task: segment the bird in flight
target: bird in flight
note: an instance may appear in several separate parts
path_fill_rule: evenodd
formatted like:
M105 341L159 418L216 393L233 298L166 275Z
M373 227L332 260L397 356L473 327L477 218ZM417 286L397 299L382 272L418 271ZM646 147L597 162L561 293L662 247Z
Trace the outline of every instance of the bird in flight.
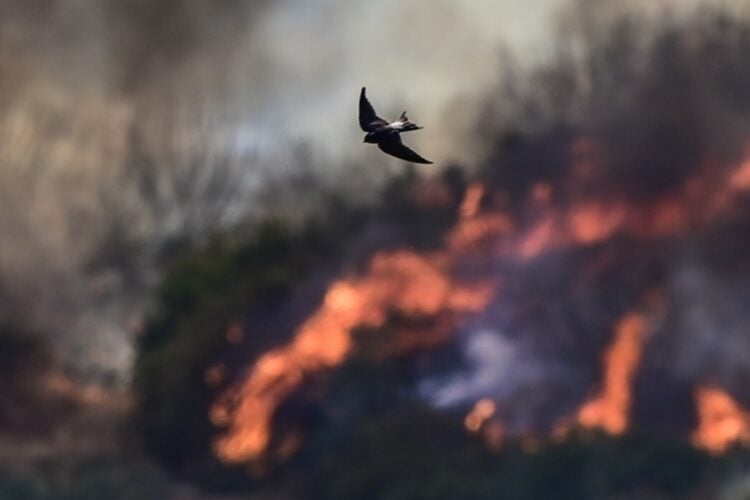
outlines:
M409 120L406 115L406 111L403 112L398 120L391 123L377 116L373 107L365 96L365 86L361 90L359 105L359 122L363 131L367 132L364 138L364 143L375 143L384 152L400 159L415 163L433 164L402 143L400 134L407 131L418 130L422 128Z

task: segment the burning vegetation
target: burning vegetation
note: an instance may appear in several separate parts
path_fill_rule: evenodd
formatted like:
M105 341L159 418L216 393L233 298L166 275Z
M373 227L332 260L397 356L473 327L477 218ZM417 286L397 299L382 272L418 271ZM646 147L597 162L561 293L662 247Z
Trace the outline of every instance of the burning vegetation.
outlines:
M563 209L550 201L555 192L550 185L535 184L527 204L530 221L524 226L516 222L510 212L494 206L482 209L483 202L501 196L489 196L484 185L470 184L458 209L459 217L454 228L448 232L440 249L426 253L402 249L376 253L362 274L332 282L325 294L320 308L301 324L290 344L262 355L251 367L245 381L224 393L211 408L212 423L228 430L215 441L216 454L226 462L249 462L262 459L272 441L274 412L308 379L343 363L352 351L352 333L357 327L381 327L391 314L434 318L431 327L416 334L403 331L392 353L407 349L428 349L450 340L460 329L459 317L477 316L503 301L503 283L516 278L514 265L525 268L553 254L592 251L591 261L583 264L580 286L598 273L615 271L622 264L611 260L612 246L619 241L672 244L686 241L692 234L737 215L749 192L740 181L748 163L744 160L717 180L714 167L687 178L683 188L648 201L574 199ZM601 429L615 436L628 430L633 394L633 382L640 364L647 332L658 327L655 319L669 314L671 306L648 281L641 292L650 296L654 314L627 313L614 322L614 339L603 355L601 390L567 418L562 416L551 434L563 437L575 428ZM732 414L743 414L736 403L715 401L720 398L706 389L697 390L699 425L692 442L712 452L721 451L732 442L744 443L747 438L744 419L738 417L727 423ZM495 402L482 398L466 417L466 428L477 433L496 412ZM498 418L485 434L496 448L503 432ZM732 424L741 428L729 432L711 429ZM576 157L580 141L573 141L571 157ZM591 163L589 171L604 167Z
M436 318L431 328L419 332L420 340L409 342L410 332L392 342L414 349L429 349L448 340L459 330L458 318L480 314L494 303L502 301L502 283L509 278L490 266L516 262L525 267L551 253L589 249L622 238L641 240L671 240L685 238L690 230L701 230L735 214L748 191L739 181L747 162L726 173L724 180L689 178L683 191L646 203L575 201L563 211L550 204L551 187L536 185L529 201L534 218L526 230L519 230L510 214L502 210L480 208L487 195L483 185L470 185L458 209L460 215L455 227L447 234L443 248L433 252L401 250L376 253L362 275L336 281L327 289L320 308L301 324L290 344L262 355L252 366L245 382L227 392L212 406L211 419L215 425L229 429L215 443L216 454L226 462L244 462L262 459L272 439L274 414L284 401L309 378L342 364L352 350L351 333L358 327L381 327L391 314ZM614 339L603 355L601 391L575 411L573 416L561 418L552 435L563 436L575 428L597 428L618 436L629 427L635 374L641 361L647 331L656 327L648 316L629 312L614 323ZM720 452L733 442L747 442L746 416L726 394L706 389L697 389L699 428L694 432L693 443L712 452ZM466 428L477 433L496 412L495 402L482 398L466 417ZM503 430L497 418L484 435L497 448ZM670 304L656 299L654 317L666 315ZM714 185L711 191L699 187L710 183ZM592 262L591 266L613 264Z
M216 425L228 425L231 431L217 442L216 451L222 459L233 462L240 462L259 458L267 448L270 438L273 415L282 402L311 374L333 368L342 363L351 350L351 333L355 327L379 327L386 321L388 314L397 313L413 316L442 316L443 323L414 344L403 339L395 341L407 347L427 347L442 340L446 333L452 329L457 315L478 311L487 304L490 294L489 286L482 284L464 286L451 282L444 269L449 263L443 255L420 256L409 251L375 255L365 277L341 281L332 284L326 293L321 306L298 330L291 344L263 355L255 364L247 380L235 393L231 392L212 408L212 420Z
M224 250L230 262L216 278L209 266L195 265L209 274L210 291L199 301L193 288L166 294L181 314L161 317L146 335L141 365L142 407L157 415L189 413L219 468L249 467L259 477L273 476L274 466L295 467L317 461L314 454L336 449L315 474L333 474L334 465L382 460L384 470L398 469L379 440L394 446L401 442L427 464L423 449L451 453L428 440L444 440L474 458L488 452L512 471L514 450L531 461L587 446L609 458L619 447L642 446L641 435L680 442L668 451L685 459L685 470L697 471L709 455L718 457L735 447L750 446L750 415L746 407L749 342L745 339L750 273L746 258L750 245L750 92L750 74L735 63L750 56L750 24L718 15L645 28L624 17L600 33L576 34L569 42L581 50L564 51L547 67L504 83L487 102L492 135L473 175L449 169L426 180L408 172L388 185L380 205L366 214L336 205L310 235L276 234L256 239L245 248ZM159 451L176 462L191 451L178 431L165 425L177 418L146 421L146 436L170 439ZM194 356L197 373L165 375L158 356ZM188 331L202 348L190 351L176 332ZM679 491L685 475L679 474L665 489ZM527 83L533 92L519 93L519 82ZM333 487L327 497L347 497ZM164 403L165 397L179 399L172 408ZM619 444L600 445L601 435Z

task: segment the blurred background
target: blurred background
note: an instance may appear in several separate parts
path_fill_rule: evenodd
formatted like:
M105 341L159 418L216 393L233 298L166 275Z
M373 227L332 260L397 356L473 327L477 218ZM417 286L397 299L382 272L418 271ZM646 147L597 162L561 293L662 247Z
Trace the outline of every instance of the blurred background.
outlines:
M286 0L0 0L0 499L343 499L750 498L750 1L542 0L400 1ZM381 117L394 118L404 110L425 130L409 134L407 143L436 164L412 166L362 143L356 107L362 85Z

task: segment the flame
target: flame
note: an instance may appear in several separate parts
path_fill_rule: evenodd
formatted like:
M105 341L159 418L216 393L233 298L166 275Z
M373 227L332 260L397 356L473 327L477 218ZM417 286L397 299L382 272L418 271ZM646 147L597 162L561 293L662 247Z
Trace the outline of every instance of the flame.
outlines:
M501 421L496 417L497 411L497 406L493 400L487 398L478 400L464 419L464 425L469 432L476 434L480 434L484 443L490 450L497 451L501 449L505 439L505 428Z
M447 237L447 250L452 253L456 252L460 253L469 252L480 247L483 243L490 248L497 244L497 240L503 236L511 234L513 226L510 218L503 214L484 214L475 218L467 219L460 222L450 233Z
M575 420L578 425L585 428L600 428L611 434L618 435L623 433L627 429L629 412L631 403L631 393L632 379L641 357L643 337L647 329L647 321L638 314L630 313L620 320L616 327L615 340L605 354L604 359L605 369L603 387L601 393L583 405L577 412ZM566 434L569 426L565 423L554 432L559 436Z
M588 203L573 207L570 211L568 222L573 241L584 244L590 244L599 242L608 238L622 225L626 218L626 211L624 207L619 205L608 206L601 204Z
M717 387L710 385L701 385L696 390L694 394L697 407L698 425L692 436L693 443L713 454L720 454L724 452L733 444L750 445L750 413L744 410L725 392Z
M432 315L443 312L463 313L481 310L489 300L492 289L484 285L462 286L454 284L448 276L443 258L439 255L425 256L405 251L377 254L370 264L368 272L361 278L337 281L331 285L320 308L301 326L290 344L265 354L258 360L246 382L236 392L230 393L220 400L212 411L212 419L216 425L228 425L228 432L215 442L216 455L228 462L242 462L259 458L270 443L272 418L279 406L301 383L310 374L336 366L344 360L352 348L351 330L358 326L378 327L386 322L389 312L398 311L413 315Z
M358 327L376 328L385 324L393 312L437 318L424 332L399 332L399 350L441 341L454 330L457 316L484 310L498 287L497 278L469 284L457 283L451 276L453 268L465 257L489 250L491 259L532 259L555 249L602 243L621 233L634 237L660 237L677 235L699 224L707 224L729 211L740 194L750 189L750 158L724 177L716 178L710 170L699 174L681 189L663 198L638 204L624 200L594 200L563 191L558 197L560 187L539 182L528 195L532 219L518 221L499 208L482 208L499 200L502 193L488 193L483 185L471 183L459 208L459 221L446 237L443 250L423 254L405 250L376 254L361 275L338 280L330 285L318 310L299 327L290 343L265 354L253 365L243 383L222 395L211 408L211 420L226 431L214 443L218 458L228 462L251 462L262 457L272 441L272 422L279 407L311 375L334 368L347 358L353 349L351 331ZM601 391L555 429L555 435L563 435L574 426L602 429L611 434L623 434L629 423L632 378L640 361L647 321L634 312L623 317L615 327L615 340L604 355L604 377ZM591 139L584 138L572 145L573 177L583 180L598 175L602 154ZM494 417L496 409L491 400L480 400L466 417L465 425L472 433L491 428L494 442L501 443L505 430ZM716 414L703 409L706 390L697 391L702 426L696 431L695 441L708 449L719 449L704 435L704 423ZM226 334L230 342L241 342L244 335L240 327L233 327ZM727 438L744 442L748 438L744 427ZM424 196L432 200L443 200L440 189L432 189ZM223 380L223 374L208 372L207 384ZM555 207L553 198L573 200L567 207ZM299 446L297 441L283 449L290 450Z
M729 180L729 184L734 190L741 191L745 191L750 190L750 152L748 158L735 169L730 175Z
M464 423L467 429L472 432L478 432L487 420L495 414L496 410L496 405L491 399L480 399L475 405L471 411L467 415L464 420Z
M485 193L485 187L479 184L470 184L459 208L460 221L446 237L447 251L451 254L461 253L469 251L485 242L494 243L498 237L510 234L513 227L510 217L501 213L480 213L480 206Z
M555 226L556 222L552 216L544 218L521 239L518 249L518 254L525 259L531 259L539 255L545 250L551 247L556 239L556 235Z
M480 184L474 183L469 186L466 193L463 201L459 209L460 218L467 219L472 218L477 216L480 208L480 204L485 192L484 186Z
M515 253L524 259L532 259L547 251L568 246L589 245L606 240L625 225L628 213L626 207L621 204L607 204L595 202L581 202L572 206L564 215L554 210L547 210L533 226L520 239Z

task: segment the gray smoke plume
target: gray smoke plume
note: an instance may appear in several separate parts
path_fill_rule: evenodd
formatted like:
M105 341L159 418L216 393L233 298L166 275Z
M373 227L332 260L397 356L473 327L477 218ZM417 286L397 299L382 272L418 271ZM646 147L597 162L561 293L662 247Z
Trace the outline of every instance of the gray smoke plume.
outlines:
M478 1L466 6L423 0L412 2L326 2L238 0L207 3L195 0L123 1L66 0L0 0L0 297L2 315L28 324L52 342L59 357L79 372L127 379L133 341L162 259L200 241L209 231L271 212L299 213L298 202L314 208L316 189L288 194L297 185L342 189L365 201L395 165L371 148L363 148L356 124L356 97L360 86L367 85L380 112L389 117L407 109L430 129L414 142L437 156L460 156L476 109L473 98L494 79L499 44L506 36L514 46L530 46L530 33L540 31L542 11L552 0L518 9L510 2Z

